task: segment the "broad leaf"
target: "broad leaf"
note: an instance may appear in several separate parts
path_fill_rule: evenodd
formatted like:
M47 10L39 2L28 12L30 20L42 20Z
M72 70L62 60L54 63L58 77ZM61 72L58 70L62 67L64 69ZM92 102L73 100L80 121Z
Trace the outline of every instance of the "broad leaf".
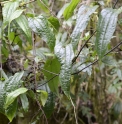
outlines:
M47 60L47 62L45 64L44 69L46 70L43 70L44 75L46 76L47 80L51 79L54 75L55 77L55 74L59 74L60 70L60 61L59 63L58 59L54 58L54 59ZM59 76L58 76L53 79L48 83L49 87L50 88L52 92L58 93L59 78Z
M15 100L5 111L5 115L6 115L10 122L12 122L12 121L16 114L17 108L17 100Z
M22 15L16 19L16 21L17 23L26 35L28 39L28 40L31 44L32 39L31 32L29 27L28 22L25 16L23 15Z
M53 92L49 92L51 93L48 93L48 98L44 107L45 108L43 108L47 118L49 118L53 112L55 104L55 96Z
M48 20L43 16L41 15L39 16L34 18L30 18L28 19L29 23L29 25L32 30L33 31L39 35L47 44L51 50L52 51L53 51L55 44L55 37L48 24Z
M17 8L18 6L19 8L19 2L7 2L4 6L2 11L3 17L3 22L5 27L8 23L9 23L11 15L12 15Z
M21 94L20 97L22 105L23 108L25 112L27 112L29 108L29 102L27 97L26 94Z
M19 95L24 93L27 92L28 89L26 88L20 88L8 94L6 99L5 108L7 108L10 104L14 102L14 101Z
M66 8L63 14L65 19L68 20L73 14L74 10L80 1L81 0L72 0L68 7Z
M87 5L83 5L79 8L77 16L76 25L72 33L72 36L71 34L73 48L75 48L76 47L78 43L82 32L84 31L88 24L88 22L90 19L90 15L95 12L95 10L99 7L97 5L93 7L85 6Z
M74 58L74 54L73 49L71 44L67 45L64 49L63 46L60 44L62 43L58 43L55 48L55 54L56 54L60 61L62 66L61 67L60 75L59 76L61 87L65 94L69 99L70 96L70 83L71 73L72 59Z
M14 13L10 16L9 23L13 20L17 18L22 14L24 10L15 10L17 11L13 12Z
M97 32L95 44L96 51L100 59L102 59L102 58L107 51L107 46L111 39L116 27L117 21L117 17L118 15L116 11L112 9L108 8L104 9L103 9L100 15L98 24L97 28Z
M58 31L60 26L59 20L56 18L52 16L49 18L48 19L48 20L55 30Z

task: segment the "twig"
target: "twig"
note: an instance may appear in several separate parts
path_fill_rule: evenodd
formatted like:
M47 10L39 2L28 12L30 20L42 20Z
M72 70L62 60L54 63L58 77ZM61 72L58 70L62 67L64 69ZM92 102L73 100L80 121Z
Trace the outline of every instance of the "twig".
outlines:
M119 0L116 0L115 5L114 3L113 10L117 4Z
M98 59L96 60L92 63L85 67L79 71L72 74L73 75L77 74L84 70L90 66L94 64L100 60ZM104 55L105 56L112 52L113 51L119 46L122 44L122 41L113 48Z
M90 39L93 37L96 32L95 30L94 32L84 44L81 48L76 57L73 59L72 64L74 64L74 63L80 54L82 50Z
M39 107L39 108L42 112L46 121L46 124L48 124L48 122L45 114L37 98L36 97L36 101Z
M63 124L65 120L68 115L68 113L66 113L61 123L59 124Z

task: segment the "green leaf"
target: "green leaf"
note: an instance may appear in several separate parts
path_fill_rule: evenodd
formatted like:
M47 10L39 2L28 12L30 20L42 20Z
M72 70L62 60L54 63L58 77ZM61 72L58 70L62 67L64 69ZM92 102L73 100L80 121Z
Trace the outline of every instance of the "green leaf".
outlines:
M10 42L14 42L13 41L15 37L15 33L14 32L10 32L8 38Z
M47 60L44 66L45 71L44 69L43 72L46 77L48 81L50 79L54 76L56 75L54 74L59 74L60 70L60 63L57 58L53 58L55 59L51 59ZM58 93L59 78L58 76L54 78L48 83L50 89L51 89L52 92Z
M117 13L116 11L110 8L105 8L107 9L103 9L100 15L98 24L97 29L96 39L95 44L96 51L100 59L102 59L102 58L107 51L107 46L111 39L116 27L118 14Z
M65 94L69 99L70 96L70 82L71 74L72 60L74 58L74 54L73 49L71 44L68 44L64 49L61 43L58 43L55 48L55 53L57 57L58 57L60 61L62 66L61 67L60 75L59 76L61 87Z
M101 61L107 65L110 66L117 66L117 63L115 59L111 56L106 56L104 57L103 57Z
M8 94L6 99L5 108L7 108L10 104L14 102L14 101L19 95L24 93L27 92L28 89L26 88L20 88Z
M5 111L4 108L5 96L6 93L4 89L4 84L5 86L4 82L0 82L0 113L3 113L3 115Z
M41 92L41 101L43 106L44 106L46 102L48 97L48 93L46 91L42 90L37 90L37 92Z
M40 16L33 18L29 18L29 25L32 30L33 31L39 35L47 44L51 50L52 51L53 51L55 44L55 37L48 24L48 21L44 16L40 15Z
M53 112L55 104L55 96L53 92L49 92L51 93L48 93L48 98L45 105L43 109L44 109L45 114L47 118L49 118Z
M12 121L16 114L17 108L17 100L15 100L5 111L5 115L6 115L10 122L12 122Z
M20 72L19 72L15 74L15 75L10 77L9 79L4 82L5 84L5 90L7 93L11 93L10 92L15 90L18 89L19 85L20 87L22 83L21 80L21 79L24 73L24 71Z
M73 14L74 10L78 4L81 0L72 0L68 7L66 8L63 14L65 19L68 20Z
M21 94L20 97L22 105L23 108L25 112L27 112L29 108L29 102L27 97L26 94Z
M76 25L72 33L72 36L71 34L73 48L77 48L76 47L80 39L81 34L86 28L88 24L88 22L90 19L90 15L95 12L95 10L99 7L97 5L92 7L86 6L87 5L83 5L79 8L77 16Z
M25 16L23 15L22 15L16 19L16 21L17 23L26 35L28 39L29 42L32 43L32 39L31 32L29 27L28 22Z
M53 27L54 29L58 31L60 26L59 20L56 18L52 16L49 18L48 19L48 20Z
M9 23L13 20L17 18L22 14L24 10L15 10L17 11L13 12L14 13L10 16Z
M11 16L14 12L19 6L19 2L7 2L4 6L2 10L3 18L3 22L5 27L8 23L9 23L10 19Z

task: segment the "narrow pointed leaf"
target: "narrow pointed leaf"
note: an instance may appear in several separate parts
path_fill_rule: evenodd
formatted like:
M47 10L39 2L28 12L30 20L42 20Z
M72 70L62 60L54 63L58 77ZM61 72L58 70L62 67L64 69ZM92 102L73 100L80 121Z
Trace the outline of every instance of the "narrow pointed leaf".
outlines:
M23 108L25 112L27 112L29 108L29 102L27 97L26 94L21 94L20 97L22 105Z
M80 1L81 0L72 0L68 7L66 8L63 14L65 19L68 20L73 14L74 10Z
M88 22L90 19L90 15L95 12L95 10L99 7L97 5L93 7L85 6L87 5L83 5L79 8L76 22L76 25L72 33L72 36L71 34L73 48L75 48L77 45L79 41L81 34L86 28L88 24Z
M117 19L118 15L116 11L110 8L107 8L102 10L100 15L98 24L97 28L97 32L95 44L96 51L100 59L102 59L102 58L107 51L107 46L111 39L115 30L117 22Z
M31 44L32 39L31 32L29 27L28 22L25 16L24 15L20 15L22 16L19 16L16 20L17 23L26 35L28 39L28 40Z
M7 108L10 104L14 102L14 101L19 95L24 93L27 92L28 89L26 88L20 88L8 94L6 99L5 108Z
M29 25L29 26L32 30L33 31L39 35L47 44L51 50L52 51L53 51L55 44L55 37L49 26L48 21L44 16L40 15L40 16L34 18L30 18L28 19Z
M71 44L67 45L64 49L63 46L62 47L60 42L59 44L56 45L55 49L55 53L61 62L61 66L62 64L60 74L59 76L61 87L65 94L69 99L70 96L70 84L71 72L72 60L74 56L74 54L73 49Z

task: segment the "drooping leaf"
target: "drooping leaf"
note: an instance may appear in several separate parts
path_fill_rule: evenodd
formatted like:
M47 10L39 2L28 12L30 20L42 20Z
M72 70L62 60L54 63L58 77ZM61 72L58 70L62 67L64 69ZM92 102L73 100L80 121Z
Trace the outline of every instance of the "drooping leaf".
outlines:
M99 7L97 5L92 7L86 6L87 5L83 5L79 8L77 16L76 25L72 33L72 36L71 34L73 48L75 48L76 47L78 43L82 32L84 31L88 24L88 22L90 19L90 15L95 12L95 10Z
M10 104L14 102L14 101L19 95L24 93L27 92L28 89L26 88L20 88L8 94L6 99L5 108L7 108Z
M58 57L60 61L62 66L61 67L60 75L59 76L61 87L65 94L69 99L70 96L70 83L71 73L72 59L74 58L74 54L73 49L71 44L68 44L64 49L61 43L60 42L56 45L55 49L55 53L57 57Z
M27 97L26 94L21 94L20 97L22 105L23 108L25 112L27 112L29 108L29 102Z
M12 15L17 8L18 6L19 8L19 2L15 1L16 2L7 2L4 6L2 10L3 18L3 22L5 27L8 23L9 23L11 15Z
M29 25L32 30L33 31L39 35L47 44L51 50L52 51L53 51L55 44L55 37L48 24L48 21L44 16L40 15L40 16L34 18L30 18L28 19L29 21Z
M26 35L28 39L28 40L31 44L32 39L31 32L29 27L28 22L25 16L23 15L19 16L17 19L16 17L16 21L17 23Z
M10 122L12 122L12 121L16 114L17 108L17 100L15 100L5 111L5 115L6 115Z
M40 97L42 105L44 106L46 102L48 97L48 93L46 91L42 90L38 90L36 91L41 93L41 96Z
M60 63L57 58L52 59L47 60L47 62L45 64L44 69L46 70L43 70L44 75L46 76L47 80L51 79L54 75L55 77L55 74L59 74L60 70ZM58 93L59 78L59 76L58 76L54 78L48 83L50 89L51 89L52 92Z
M55 104L55 94L53 92L49 92L51 93L48 93L48 98L45 105L43 109L44 109L45 114L47 118L49 118L53 112Z
M59 20L56 18L52 16L49 18L48 19L48 20L53 27L54 29L58 31L60 26Z
M100 15L98 24L97 28L97 32L95 44L95 48L98 55L101 60L102 58L107 51L107 46L111 39L116 27L117 22L117 18L118 14L117 13L114 9L108 8L102 10Z
M72 0L69 5L65 10L63 14L65 19L68 20L73 14L74 10L80 1L81 0Z

